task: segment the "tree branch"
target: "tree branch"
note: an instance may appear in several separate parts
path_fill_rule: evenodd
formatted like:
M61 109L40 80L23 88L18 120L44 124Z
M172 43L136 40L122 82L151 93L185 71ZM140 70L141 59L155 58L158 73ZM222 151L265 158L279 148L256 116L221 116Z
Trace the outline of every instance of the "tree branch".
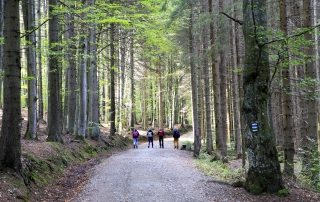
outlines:
M243 25L243 22L240 20L238 20L230 16L224 12L219 12L222 14L234 21L240 24L241 25Z
M30 34L36 31L37 30L49 20L48 18L47 20L46 20L42 23L36 27L32 30L28 31L25 31L27 32L22 35L21 34L20 38L26 37L25 36Z
M282 38L269 41L263 44L263 45L267 45L275 42L278 42L288 39L300 36L315 29L320 26L320 24L317 24L317 25L306 28L301 32L296 34L290 35L286 37Z

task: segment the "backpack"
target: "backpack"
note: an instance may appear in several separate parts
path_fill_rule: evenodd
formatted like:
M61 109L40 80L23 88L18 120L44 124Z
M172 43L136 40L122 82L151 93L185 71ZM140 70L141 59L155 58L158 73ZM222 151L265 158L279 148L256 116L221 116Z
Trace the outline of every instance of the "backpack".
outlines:
M133 133L133 137L137 138L139 133L137 132L139 131L134 131Z
M178 130L174 131L174 136L173 134L174 138L179 138L180 136L180 134Z
M150 131L148 131L148 137L152 137L152 132Z
M161 136L163 136L163 131L161 129L159 132L158 130L158 135Z

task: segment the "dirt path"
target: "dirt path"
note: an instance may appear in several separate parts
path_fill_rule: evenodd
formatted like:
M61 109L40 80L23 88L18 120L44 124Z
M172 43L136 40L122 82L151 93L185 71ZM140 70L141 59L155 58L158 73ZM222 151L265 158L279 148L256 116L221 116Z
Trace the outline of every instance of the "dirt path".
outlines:
M229 201L227 202L254 201L285 201L280 198L268 195L253 196L247 193L244 189L231 187L231 186L212 183L212 178L201 173L192 163L193 159L192 152L174 149L173 146L173 138L166 138L164 142L164 149L159 148L158 140L154 142L154 148L148 148L146 143L140 144L138 149L132 149L115 155L107 159L96 167L92 173L92 177L81 193L71 200L73 202L82 202L86 201L101 202L109 201L114 202L118 201L125 202L134 201L165 202L169 201L180 202ZM180 142L189 138L194 139L189 135L185 135L180 138ZM290 201L296 201L291 199Z
M154 141L154 148L148 148L146 143L140 144L138 149L132 149L113 156L107 159L95 168L92 178L82 191L72 202L87 201L103 202L108 201L206 201L210 199L204 188L206 177L199 172L191 163L192 159L192 152L185 151L174 149L172 138L166 138L164 142L164 149L160 148L158 141ZM181 141L186 138L181 137Z

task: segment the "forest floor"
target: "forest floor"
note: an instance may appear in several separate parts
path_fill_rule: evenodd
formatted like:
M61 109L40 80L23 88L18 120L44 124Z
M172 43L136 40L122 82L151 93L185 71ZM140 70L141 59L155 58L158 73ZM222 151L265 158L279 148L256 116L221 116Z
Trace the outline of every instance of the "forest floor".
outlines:
M145 143L146 137L141 138L139 149L133 149L130 133L110 137L106 127L101 128L103 141L94 141L86 138L86 143L74 141L72 135L63 135L64 144L54 144L46 142L46 124L40 124L38 135L38 140L23 139L27 121L26 112L23 110L23 125L21 135L23 174L24 181L21 176L10 170L0 170L0 201L56 201L60 202L73 201L106 201L100 198L90 198L84 190L88 189L95 190L104 196L108 191L111 201L165 201L171 197L172 201L256 201L279 201L283 202L304 201L320 201L320 194L299 188L295 182L285 179L286 185L291 194L284 199L274 195L264 194L257 196L252 196L242 188L237 188L221 183L210 176L203 174L195 165L196 160L192 156L192 152L173 149L171 137L164 142L169 146L161 151L158 147L158 141L154 140L155 148L151 153ZM126 192L131 192L135 186L143 185L147 189L152 189L148 192L138 188L139 192L114 194L118 191L113 187L112 191L101 189L106 187L106 183L113 183L120 187L125 187ZM241 160L230 160L229 162L235 169L241 167ZM102 175L104 180L108 174L112 174L108 178L115 181L105 181L95 185L95 183ZM121 176L113 176L115 170L126 170L125 175L117 173ZM132 164L138 166L139 173L130 172ZM162 185L162 199L157 190L156 185ZM182 135L181 139L190 137L190 133ZM126 166L122 168L121 159L126 161ZM137 126L142 135L147 132ZM163 181L151 183L154 178ZM177 193L170 192L178 186ZM156 166L163 169L154 169ZM149 177L148 170L152 173ZM0 110L0 118L3 114Z

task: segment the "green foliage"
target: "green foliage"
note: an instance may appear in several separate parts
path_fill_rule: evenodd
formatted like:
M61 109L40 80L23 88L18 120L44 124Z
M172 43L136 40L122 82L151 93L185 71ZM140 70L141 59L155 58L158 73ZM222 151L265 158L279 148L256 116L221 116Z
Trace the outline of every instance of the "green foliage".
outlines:
M240 181L244 181L245 174L243 169L242 168L238 168L234 170L233 171L230 164L226 164L221 161L212 161L212 156L205 153L201 153L195 162L196 165L206 174L212 176L216 179L225 181L230 184L236 183L236 182Z
M289 195L290 195L289 191L285 189L282 189L278 191L277 194L279 197L285 197Z
M128 20L117 19L116 17L110 17L112 18L107 18L99 20L98 23L102 24L109 23L107 24L114 23L115 23L123 25L128 25L130 24Z
M262 186L258 184L251 184L249 185L248 185L247 189L249 190L251 194L256 195L258 195L262 193L263 191Z

